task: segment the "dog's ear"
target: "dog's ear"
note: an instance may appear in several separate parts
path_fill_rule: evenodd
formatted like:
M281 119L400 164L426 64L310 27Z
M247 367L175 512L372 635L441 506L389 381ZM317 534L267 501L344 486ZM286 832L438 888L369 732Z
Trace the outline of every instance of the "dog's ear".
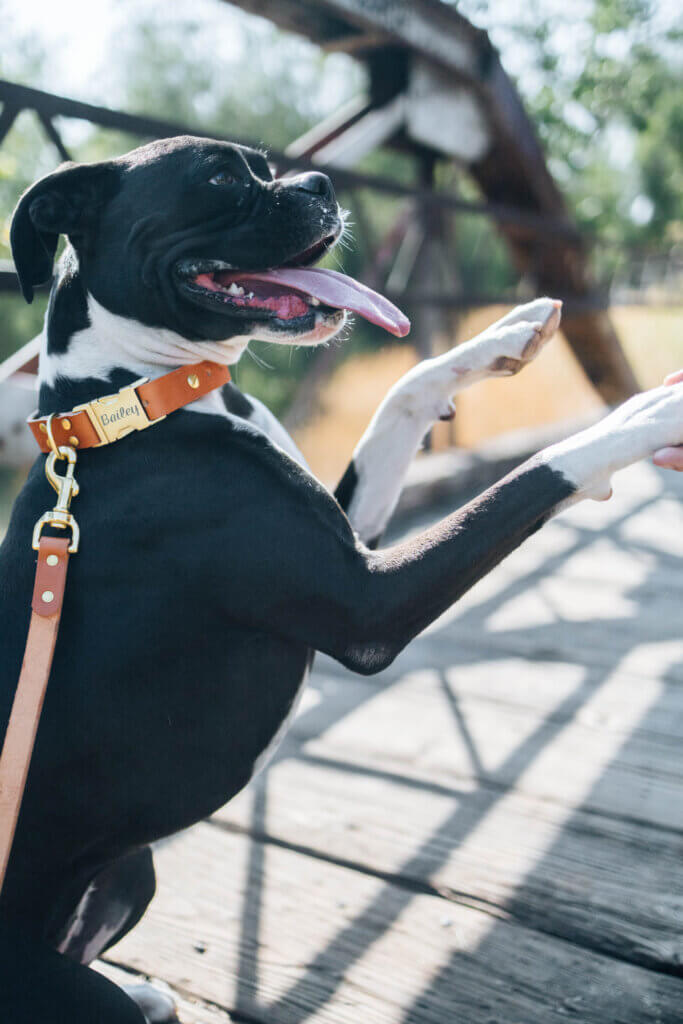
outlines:
M87 228L100 208L114 193L118 187L119 171L113 163L84 164L66 163L34 184L22 195L13 216L10 232L10 240L14 261L22 292L27 302L32 302L34 286L44 282L50 278L60 233L77 236Z

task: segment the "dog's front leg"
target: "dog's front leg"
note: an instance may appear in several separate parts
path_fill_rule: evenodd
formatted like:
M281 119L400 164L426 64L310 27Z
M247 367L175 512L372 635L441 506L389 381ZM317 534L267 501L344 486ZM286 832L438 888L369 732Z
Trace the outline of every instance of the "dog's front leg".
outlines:
M369 563L375 577L368 585L368 600L376 589L373 605L384 612L376 620L376 635L382 638L375 648L381 660L387 662L414 636L445 610L551 516L566 506L587 498L605 500L611 496L611 476L617 471L652 455L663 448L683 444L683 381L638 394L593 426L538 454L509 476L451 516L416 538L412 538L393 548L375 551ZM373 645L369 644L363 653L370 656L370 667L360 669L372 671ZM372 623L372 615L366 610L366 622Z
M336 491L336 496L361 539L373 546L382 534L399 498L406 472L426 433L436 421L452 419L454 413L453 398L456 393L487 377L513 375L534 358L559 326L561 303L546 297L518 307L478 336L438 357L421 362L397 382L381 404L355 450L350 464Z
M565 504L588 497L607 498L612 473L667 446L683 445L683 382L637 395L596 425L539 454L476 499L422 533L395 546L372 551L360 541L338 505L316 481L270 447L258 447L257 438L245 438L254 452L226 480L219 476L220 498L202 514L202 578L234 622L326 653L358 672L371 673L385 667L410 641ZM225 544L225 514L229 514L233 537L257 537L258 543Z

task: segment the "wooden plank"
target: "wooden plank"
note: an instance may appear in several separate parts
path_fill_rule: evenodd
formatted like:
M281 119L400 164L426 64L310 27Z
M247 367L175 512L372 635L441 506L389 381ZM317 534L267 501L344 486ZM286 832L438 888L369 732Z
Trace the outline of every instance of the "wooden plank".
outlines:
M339 765L289 760L280 762L213 817L217 824L366 871L388 875L398 884L413 886L419 891L436 891L447 900L503 914L540 931L613 956L659 970L683 973L683 880L680 873L681 835L579 810L572 812L558 804L472 782L459 791L449 790L449 775L416 773L410 765L404 766L402 778L385 775L383 761Z
M481 619L475 618L450 624L448 636L435 635L429 645L428 664L438 666L451 656L450 664L460 661L455 652L460 650L462 658L473 657L477 651L481 657L516 655L528 660L555 661L572 660L590 671L612 672L623 661L627 673L647 678L654 675L663 682L683 682L683 663L681 659L681 642L677 637L678 628L673 608L667 609L667 617L661 624L657 635L637 641L638 616L616 620L597 618L591 622L567 621L543 621L543 603L532 595L522 596L506 609L506 618L491 619L495 629L487 629ZM523 625L521 616L526 612L532 621ZM417 650L412 650L411 658L417 659ZM657 624L651 614L651 624Z
M654 742L664 748L675 748L683 736L683 687L676 684L663 687L657 669L665 668L671 656L683 656L682 642L663 646L662 660L658 665L652 653L650 679L645 679L641 673L617 670L603 686L601 678L594 672L595 691L584 705L580 691L586 674L583 666L557 659L529 659L502 651L493 657L475 645L467 647L458 643L458 657L453 664L444 664L449 653L453 661L453 641L447 636L440 645L431 667L422 667L417 659L399 659L396 672L377 676L376 686L363 681L354 690L360 708L369 700L393 704L396 693L396 713L400 716L418 708L428 717L441 715L456 700L463 713L471 716L484 715L486 711L503 716L501 728L514 721L524 720L522 735L533 727L532 723L552 720L560 726L576 724L598 732L608 743L617 744L632 739ZM333 667L332 702L339 702L338 687L356 684L356 679L327 659L322 660L311 682L321 693L330 694L330 687L322 673L324 668ZM433 647L434 639L425 637L419 644L421 654ZM296 727L305 737L307 728L301 721ZM343 709L350 694L345 692L340 704ZM331 715L327 726L335 724Z
M440 897L420 895L344 867L244 840L203 824L158 852L159 893L143 922L107 956L112 961L164 979L182 992L244 1015L254 1024L395 1024L401 1020L413 1024L482 1024L493 1020L522 1021L526 1024L564 1024L569 1013L580 1013L583 1024L673 1022L679 1018L680 984L674 979L610 959L471 908L446 904Z
M584 502L543 528L479 583L399 659L389 672L393 675L402 667L455 663L477 649L485 655L504 652L534 659L557 659L581 664L591 668L618 669L652 678L683 680L683 646L680 609L683 584L683 481L677 474L658 472L643 463L616 477L614 498L608 503ZM457 502L411 517L411 533L449 512Z
M576 666L534 663L534 670L559 692L552 711L475 699L458 690L457 677L471 669L461 664L453 673L426 670L411 673L379 690L352 677L315 675L318 703L293 722L291 737L306 744L306 753L360 760L376 757L396 766L413 765L423 772L444 772L459 780L475 777L498 787L514 787L527 795L669 828L683 826L683 802L680 798L683 770L680 754L680 735L663 730L669 699L674 701L672 714L677 715L679 684L668 686L617 673L593 675ZM523 681L528 666L522 659L517 677L510 672L512 666L489 663L490 673L501 671L512 689ZM484 670L477 664L474 669L482 678ZM472 761L472 748L477 752L476 766Z

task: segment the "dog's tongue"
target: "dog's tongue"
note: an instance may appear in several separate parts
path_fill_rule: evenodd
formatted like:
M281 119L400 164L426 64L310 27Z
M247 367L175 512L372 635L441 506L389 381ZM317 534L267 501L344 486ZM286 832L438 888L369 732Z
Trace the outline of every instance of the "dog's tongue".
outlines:
M245 274L244 277L270 282L303 292L334 308L350 310L399 337L407 335L410 329L410 322L404 314L386 298L352 278L336 271L316 268L285 268L270 271Z

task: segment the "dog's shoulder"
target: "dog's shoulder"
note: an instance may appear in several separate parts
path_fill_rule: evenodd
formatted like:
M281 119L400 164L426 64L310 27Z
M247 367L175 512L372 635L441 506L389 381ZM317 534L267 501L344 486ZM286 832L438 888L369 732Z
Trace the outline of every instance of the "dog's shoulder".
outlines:
M213 494L262 503L277 499L286 503L303 504L310 512L337 519L342 511L335 499L308 469L302 459L296 457L296 446L284 446L288 435L280 425L283 440L261 424L259 403L250 397L246 401L253 403L254 415L250 418L227 411L222 415L195 415L187 411L179 414L164 446L176 444L184 462L192 467L192 472L201 478L202 488ZM283 512L285 508L269 505L269 514L273 516Z

